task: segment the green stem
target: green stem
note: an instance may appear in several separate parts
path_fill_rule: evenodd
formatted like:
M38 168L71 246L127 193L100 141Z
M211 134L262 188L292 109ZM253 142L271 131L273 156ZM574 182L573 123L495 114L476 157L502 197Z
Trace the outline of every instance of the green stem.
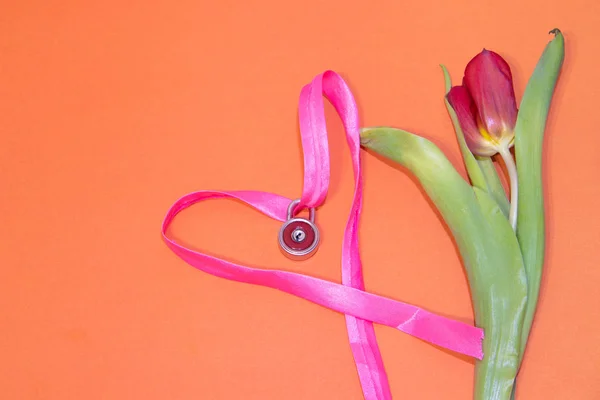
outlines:
M509 146L505 146L500 149L499 153L504 161L507 169L510 181L510 196L511 198L510 203L509 220L510 224L514 231L516 231L517 221L518 197L518 178L516 165L508 147Z

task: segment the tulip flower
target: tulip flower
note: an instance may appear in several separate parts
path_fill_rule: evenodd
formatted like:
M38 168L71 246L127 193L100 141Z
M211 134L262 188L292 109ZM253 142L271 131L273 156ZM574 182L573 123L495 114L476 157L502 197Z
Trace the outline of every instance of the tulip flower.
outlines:
M416 178L442 216L458 248L470 285L476 325L484 329L483 360L476 361L473 399L478 400L507 400L516 398L515 381L522 361L536 309L543 266L545 241L542 178L542 145L547 117L564 56L564 39L559 29L551 30L555 36L546 46L528 82L517 110L510 69L505 61L495 53L485 50L473 58L466 67L462 85L453 87L447 70L443 68L446 84L445 103L452 120L469 179L465 180L439 148L424 137L396 128L385 126L361 128L361 144L366 148L407 168ZM511 181L511 198L510 207L491 157L497 153L504 159ZM514 144L516 165L509 151Z
M468 63L466 68L462 86L454 86L447 95L447 100L455 111L464 135L465 141L470 151L477 156L488 157L498 154L503 158L510 178L511 197L509 219L512 229L516 230L518 193L518 186L517 169L509 149L514 145L514 130L517 118L517 109L510 67L503 58L496 53L485 49Z

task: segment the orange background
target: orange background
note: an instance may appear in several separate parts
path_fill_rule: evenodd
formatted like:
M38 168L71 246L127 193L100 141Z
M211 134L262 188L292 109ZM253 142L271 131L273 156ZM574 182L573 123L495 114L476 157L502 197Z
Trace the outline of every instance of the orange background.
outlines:
M362 399L361 392L346 335L343 315L274 290L226 281L197 271L176 257L163 243L158 230L166 209L182 194L201 189L251 189L271 191L293 198L300 195L303 174L297 122L297 101L301 87L327 68L339 72L354 90L364 125L393 125L416 132L435 141L464 174L452 127L443 103L443 78L438 64L445 63L457 84L468 60L484 47L500 52L512 66L518 98L554 27L562 29L566 39L566 60L553 105L545 143L545 175L548 222L548 255L539 309L518 388L519 399L600 399L600 289L598 150L600 120L598 66L600 6L596 0L549 1L382 1L353 6L348 1L160 1L143 2L4 1L0 15L0 180L3 189L0 198L0 391L5 399ZM469 321L472 313L464 274L450 237L411 177L364 151L365 202L360 235L367 290ZM328 199L317 215L325 239L316 257L301 264L286 260L280 255L275 237L280 224L232 201L207 202L184 213L174 222L173 233L198 249L251 265L292 270L339 282L340 247L353 186L351 166L339 119L327 103L332 163L332 183ZM394 395L397 399L470 399L474 363L387 327L375 326Z

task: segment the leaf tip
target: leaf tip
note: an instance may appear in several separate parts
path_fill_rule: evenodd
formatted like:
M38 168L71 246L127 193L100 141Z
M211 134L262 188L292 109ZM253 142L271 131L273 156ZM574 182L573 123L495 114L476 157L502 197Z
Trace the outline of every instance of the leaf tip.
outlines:
M450 75L445 65L444 64L440 64L440 66L442 70L444 78L445 86L445 90L446 94L448 93L452 86L451 79Z
M372 132L372 128L367 127L365 128L360 128L359 132L360 134L360 144L363 145L367 145L371 140L370 132L371 133Z
M550 29L549 34L554 34L556 36L563 34L562 33L559 28L555 28L551 30Z
M551 42L552 42L556 41L558 46L560 47L564 47L564 37L560 29L559 28L555 28L550 31L549 30L549 34L553 34L555 36L554 37Z

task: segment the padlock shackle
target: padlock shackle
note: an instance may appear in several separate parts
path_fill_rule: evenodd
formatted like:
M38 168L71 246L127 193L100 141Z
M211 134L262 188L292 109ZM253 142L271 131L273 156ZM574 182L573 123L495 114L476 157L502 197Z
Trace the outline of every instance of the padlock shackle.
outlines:
M287 219L288 221L292 219L293 217L293 212L296 206L300 203L300 199L297 199L292 201L289 205L287 209ZM309 218L310 222L314 223L315 222L315 218L316 212L315 208L309 208Z

